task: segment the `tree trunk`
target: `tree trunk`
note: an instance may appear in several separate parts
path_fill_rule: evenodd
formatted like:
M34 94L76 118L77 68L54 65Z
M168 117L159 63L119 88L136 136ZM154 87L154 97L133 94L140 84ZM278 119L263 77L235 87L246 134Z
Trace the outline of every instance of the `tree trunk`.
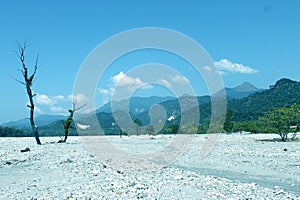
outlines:
M65 136L63 142L66 142L68 137L68 130L65 130Z
M34 106L35 108L33 101L33 97L31 88L28 85L27 88L27 92L29 97L30 103L30 105L28 106L30 109L30 122L33 132L35 139L38 145L41 145L41 141L40 141L38 133L38 129L36 125L35 126L34 117Z
M71 126L73 119L73 115L76 110L74 108L73 110L69 110L70 114L70 116L65 120L63 125L64 127L65 135L63 140L62 138L59 142L59 143L63 143L67 141L69 129L71 128Z
M281 138L281 141L284 142L288 139L287 138L288 134L280 133L282 134L279 134Z

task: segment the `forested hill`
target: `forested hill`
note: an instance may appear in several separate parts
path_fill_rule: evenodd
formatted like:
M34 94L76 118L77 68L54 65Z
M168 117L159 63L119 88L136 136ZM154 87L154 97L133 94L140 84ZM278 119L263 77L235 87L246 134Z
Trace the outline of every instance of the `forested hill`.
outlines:
M268 89L260 92L255 93L245 98L233 100L229 102L228 107L233 110L233 121L248 121L252 119L256 119L261 116L266 112L270 110L275 107L285 107L290 105L294 103L300 103L300 82L294 81L289 79L283 78L278 81Z

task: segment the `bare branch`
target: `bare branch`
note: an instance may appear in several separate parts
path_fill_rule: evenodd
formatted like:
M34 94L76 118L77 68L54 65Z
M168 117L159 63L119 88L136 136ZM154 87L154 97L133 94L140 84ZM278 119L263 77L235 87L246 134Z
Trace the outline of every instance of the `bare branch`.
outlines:
M73 98L72 103L72 110L73 114L74 112L79 110L85 106L88 104L86 103L84 104L78 108L76 108L76 104L77 104L75 100Z
M75 111L79 110L88 104L86 103L84 104L78 108L73 111Z
M26 82L30 85L32 85L32 84L34 77L35 71L34 74L33 73L28 80L27 78L28 81Z
M37 54L36 61L34 67L34 71L32 75L31 74L32 79L33 79L36 73L38 66L39 54Z
M76 103L74 99L72 99L72 111L75 112L76 110Z
M27 85L25 83L19 80L12 76L11 76L14 80L24 85Z
M18 45L18 50L17 54L20 59L22 63L22 67L25 69L24 67L26 67L25 62L24 64L25 58L25 52L26 48L30 45L28 45L26 39L23 44L22 44L17 41L16 42Z

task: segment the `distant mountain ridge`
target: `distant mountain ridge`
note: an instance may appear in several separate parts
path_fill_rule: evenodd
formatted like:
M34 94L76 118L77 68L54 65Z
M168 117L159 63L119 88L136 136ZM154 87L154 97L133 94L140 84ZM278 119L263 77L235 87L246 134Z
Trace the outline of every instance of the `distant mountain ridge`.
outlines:
M155 96L152 96L148 97L131 97L129 101L129 112L136 114L145 112L145 111L149 110L152 105L158 104L162 102L175 99L176 98L168 96L164 97ZM118 110L123 110L127 109L126 106L128 102L127 101L129 100L122 100L120 101L113 101L113 108L115 111ZM104 112L107 113L112 113L112 102L109 102L107 103L96 110L96 113Z
M282 107L289 106L294 103L300 103L300 82L299 82L284 78L279 80L268 89L263 90L259 89L247 82L233 88L225 88L227 95L227 108L233 110L232 120L236 122L242 122L257 119L265 113L275 107ZM177 127L182 115L186 115L188 120L194 117L189 111L195 108L196 103L198 103L200 107L200 121L202 127L205 127L209 121L211 115L211 96L205 96L197 97L197 102L195 102L195 97L186 95L179 98L169 97L133 97L129 102L129 118L133 119L140 119L143 126L147 126L150 123L149 110L153 105L158 104L164 107L167 116L165 124L166 130L170 127ZM105 133L106 134L118 134L119 132L117 127L113 126L115 120L109 103L97 109L96 113L98 121L93 121L90 115L86 115L78 119L78 123L85 125L90 125L90 131L94 133L98 133L97 126L98 122ZM41 136L55 134L61 135L64 131L62 126L65 116L49 116L39 116L35 119L41 131ZM4 124L1 126L12 126L23 129L25 122L30 129L28 119L19 120L19 126L16 121ZM124 101L115 102L119 109L115 112L124 113ZM184 110L181 109L179 102L183 104ZM218 100L218 98L212 98L214 100Z
M149 120L148 111L150 107L156 104L160 104L166 108L167 114L169 116L173 115L178 117L180 115L177 108L179 105L177 100L175 97L165 96L167 97L151 96L149 97L132 97L129 101L129 111L132 116L140 117L146 119L143 121L148 122ZM248 82L244 82L244 83L236 87L232 88L225 88L226 94L228 100L242 98L251 94L259 90L254 86ZM49 125L52 123L51 127L53 127L53 122L66 119L66 117L62 115L38 115L35 119L37 126L42 127ZM29 118L23 119L2 124L2 126L10 127L14 127L20 129L30 129ZM96 113L112 113L111 101L96 110ZM125 99L120 101L114 101L114 110L126 110L125 105L126 107L127 102ZM206 95L204 96L197 97L198 99L199 105L208 104L211 100L210 96ZM107 115L99 114L105 118L110 118L103 121L109 122L113 121L113 120L111 115ZM179 98L183 100L187 101L187 106L189 106L188 102L190 98L190 95L185 95ZM77 117L80 118L88 118L88 115L83 115L83 117ZM219 96L216 92L215 96ZM194 105L190 105L191 107Z
M244 98L256 92L263 91L263 89L259 89L250 83L249 82L245 82L240 85L232 88L225 87L226 98L229 100L235 99L239 99ZM215 97L220 97L224 94L223 90L218 92L212 95Z
M62 120L66 118L66 116L60 115L40 115L36 117L35 116L35 121L37 126L45 126L49 124L58 120ZM15 121L8 122L1 125L1 126L6 127L14 127L20 129L29 129L31 128L29 118L26 118L22 119Z

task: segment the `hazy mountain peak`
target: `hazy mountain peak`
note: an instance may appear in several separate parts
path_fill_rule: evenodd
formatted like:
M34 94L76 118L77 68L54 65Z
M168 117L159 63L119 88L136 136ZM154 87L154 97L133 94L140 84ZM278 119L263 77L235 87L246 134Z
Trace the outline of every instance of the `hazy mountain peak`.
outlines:
M251 92L256 91L259 89L255 87L255 86L248 82L245 82L240 85L233 88L232 89L238 92Z
M227 99L238 99L246 97L256 92L261 91L261 90L255 87L255 86L248 82L245 82L240 85L233 88L230 88L226 87L225 90ZM223 98L224 90L220 90L220 91L214 94L213 96L216 97Z

